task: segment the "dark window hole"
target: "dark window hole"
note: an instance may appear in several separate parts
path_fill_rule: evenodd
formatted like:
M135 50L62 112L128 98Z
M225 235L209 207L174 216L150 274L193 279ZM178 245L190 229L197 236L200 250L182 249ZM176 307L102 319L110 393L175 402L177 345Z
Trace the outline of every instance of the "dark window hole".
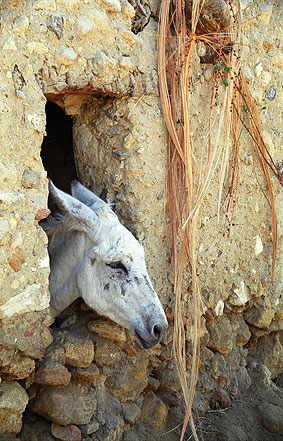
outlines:
M44 138L41 150L41 156L43 164L48 176L58 188L68 193L70 192L70 183L77 178L73 149L72 124L72 118L66 115L60 106L51 102L47 102L46 107L46 130L47 134Z

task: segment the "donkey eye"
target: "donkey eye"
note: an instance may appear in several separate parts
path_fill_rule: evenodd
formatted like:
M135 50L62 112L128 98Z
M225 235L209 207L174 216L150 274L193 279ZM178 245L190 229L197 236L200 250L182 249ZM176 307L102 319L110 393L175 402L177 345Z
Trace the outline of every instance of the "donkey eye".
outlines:
M119 262L114 262L107 264L106 265L114 269L120 269L124 272L127 273L128 271L124 265L121 261L117 261Z

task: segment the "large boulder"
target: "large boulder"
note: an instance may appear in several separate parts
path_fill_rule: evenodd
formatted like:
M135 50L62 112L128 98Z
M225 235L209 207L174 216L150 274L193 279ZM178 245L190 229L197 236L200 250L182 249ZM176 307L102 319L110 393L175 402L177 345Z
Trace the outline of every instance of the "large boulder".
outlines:
M93 388L71 382L68 386L63 388L51 387L42 387L35 399L31 401L30 406L31 410L36 413L59 425L84 424L88 424L96 408L97 404L95 396L97 394Z

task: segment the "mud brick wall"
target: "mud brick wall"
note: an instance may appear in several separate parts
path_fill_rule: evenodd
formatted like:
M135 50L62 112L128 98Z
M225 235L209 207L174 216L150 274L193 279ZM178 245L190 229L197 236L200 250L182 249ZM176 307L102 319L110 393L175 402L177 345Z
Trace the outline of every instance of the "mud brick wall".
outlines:
M171 353L172 327L158 351L141 351L124 331L100 319L96 322L92 313L77 306L64 317L59 325L50 329L54 319L49 307L47 238L37 222L48 215L47 199L48 195L47 174L40 155L42 143L46 134L46 101L58 105L72 121L73 152L77 175L80 181L100 194L106 194L123 223L135 234L145 247L149 273L168 315L172 316L173 297L168 218L166 212L166 135L158 93L157 52L159 2L154 0L131 2L123 0L2 0L0 7L0 264L0 393L0 434L18 434L22 426L22 414L27 409L21 440L44 439L79 439L78 430L84 440L147 439L150 430L152 440L164 428L171 428L182 421L182 397ZM271 281L272 244L271 239L271 213L254 177L248 137L242 136L239 193L236 213L230 237L223 236L224 220L217 224L216 207L217 179L210 189L201 227L199 268L204 310L202 322L201 365L195 409L201 414L219 401L221 406L240 396L252 384L249 368L264 365L275 380L282 372L283 349L280 337L283 321L282 298L282 218L278 216L279 247L274 285ZM279 1L243 1L244 23L244 73L256 102L263 128L264 139L277 164L282 160L282 142L280 112L282 97L279 74L283 64L281 21L282 7ZM213 66L201 64L195 52L192 75L192 128L197 146L202 149L208 123L202 119L209 101ZM64 421L58 417L69 401L78 395L82 396L76 416L68 412ZM278 210L283 201L282 193L273 179ZM72 344L77 350L79 361L68 356ZM59 401L63 400L57 408L45 404ZM71 433L61 434L65 425Z

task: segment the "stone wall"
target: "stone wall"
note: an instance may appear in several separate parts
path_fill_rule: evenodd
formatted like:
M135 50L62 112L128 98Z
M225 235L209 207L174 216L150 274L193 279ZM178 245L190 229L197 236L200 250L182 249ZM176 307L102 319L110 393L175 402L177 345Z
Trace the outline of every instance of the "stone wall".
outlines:
M153 352L141 351L123 330L94 316L77 305L67 313L56 327L49 329L54 320L49 309L47 239L37 221L47 216L47 181L40 154L45 128L45 109L46 99L59 105L73 120L73 150L79 180L100 194L106 194L122 221L142 242L146 250L148 269L154 285L171 320L173 303L172 278L166 209L166 136L159 100L157 67L158 1L130 3L126 0L2 0L0 7L1 20L0 37L1 58L0 63L1 112L0 141L0 368L2 399L0 403L0 433L18 433L21 428L21 415L30 400L21 440L80 439L81 432L84 440L145 439L160 439L161 430L169 429L180 423L183 417L182 397L171 354L172 328L161 346ZM242 136L239 197L230 237L223 236L224 222L217 223L215 202L217 182L211 186L201 228L199 269L204 307L200 374L195 408L201 413L214 406L225 407L247 390L251 382L250 369L260 364L265 365L275 379L282 371L282 345L279 334L282 329L282 247L279 246L275 282L271 285L271 213L254 177L248 137ZM282 97L279 80L282 57L279 2L242 1L245 15L244 72L256 102L263 126L264 140L280 166L280 101ZM196 53L193 68L193 131L200 150L206 135L205 114L210 95L209 66L201 65ZM282 193L273 178L278 208L282 203ZM279 217L279 244L282 239L282 221ZM78 361L71 357L72 351L78 353ZM173 434L163 438L174 439Z

